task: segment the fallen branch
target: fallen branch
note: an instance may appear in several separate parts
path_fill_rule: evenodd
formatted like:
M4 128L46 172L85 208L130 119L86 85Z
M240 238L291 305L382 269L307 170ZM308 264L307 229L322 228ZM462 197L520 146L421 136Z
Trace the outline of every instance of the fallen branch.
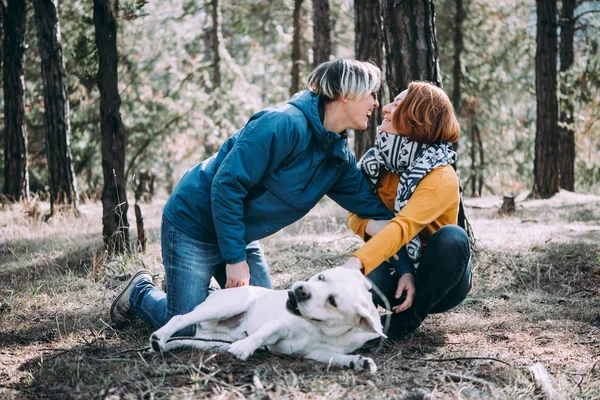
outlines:
M528 367L529 370L532 374L536 382L536 387L542 391L546 398L553 400L566 400L565 396L554 388L552 384L552 379L550 375L542 363L536 363Z
M444 362L461 361L484 360L494 361L499 362L508 366L512 367L512 365L502 360L496 358L484 357L467 357L445 358L439 358L435 359L431 358L419 358L404 356L405 359L413 360L417 361L436 362Z

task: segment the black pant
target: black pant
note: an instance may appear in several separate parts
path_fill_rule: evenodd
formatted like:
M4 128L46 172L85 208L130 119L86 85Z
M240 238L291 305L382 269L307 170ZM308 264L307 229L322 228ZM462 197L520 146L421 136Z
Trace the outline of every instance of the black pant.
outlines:
M417 329L428 314L445 312L455 307L465 299L471 287L470 248L468 236L463 229L455 225L447 225L435 232L429 241L416 272L415 280L416 292L412 306L404 312L392 314L388 337L393 338ZM387 298L392 308L401 303L403 299L395 299L395 293L397 288L399 277L389 263L385 262L367 275L367 276ZM374 303L385 307L385 304L376 292L372 290ZM405 252L400 252L402 258L401 262L411 262Z

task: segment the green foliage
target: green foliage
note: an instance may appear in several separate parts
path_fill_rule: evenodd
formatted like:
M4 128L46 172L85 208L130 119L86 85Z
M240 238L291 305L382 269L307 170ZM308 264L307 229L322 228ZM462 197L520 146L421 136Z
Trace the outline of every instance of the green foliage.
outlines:
M462 101L474 105L487 159L483 171L488 188L497 192L527 190L531 187L536 127L535 70L535 4L514 0L495 2L476 1L465 2L466 18L463 24L464 50L461 57L462 69L461 91ZM597 106L600 99L598 80L600 76L597 52L598 23L591 18L580 23L575 39L575 64L568 75L563 76L575 89L574 93L577 149L576 175L579 189L590 190L599 181L585 178L593 175L588 171L600 168L600 161L586 150L592 148L597 153L600 140L597 134L599 115ZM438 41L445 90L450 94L454 84L451 73L454 63L455 2L451 0L436 1ZM464 109L460 119L463 130L459 151L459 165L464 177L469 175L471 138Z
M288 100L290 84L293 0L243 0L221 1L222 14L220 58L221 84L217 89L213 83L212 24L212 3L208 1L174 0L121 0L119 7L118 25L120 110L128 137L126 167L129 181L141 168L155 172L159 186L170 188L186 169L215 152L223 141L242 127L253 112ZM511 0L492 2L478 0L465 2L466 16L463 27L465 48L462 57L462 101L475 108L487 159L483 171L488 189L496 191L529 189L532 173L536 117L534 63L535 49L535 11L533 3ZM81 0L59 1L59 13L71 111L71 146L79 188L87 197L98 197L103 184L100 153L101 141L99 95L95 80L98 66L94 32L92 2ZM598 136L600 115L600 61L598 53L598 21L590 14L578 21L575 43L575 65L570 72L561 76L572 87L576 113L574 125L577 142L577 188L586 189L598 186L600 140ZM47 185L43 119L44 104L33 10L30 5L25 78L26 85L25 100L32 190L44 194ZM450 0L435 1L439 53L444 85L447 92L452 92L453 49L455 1ZM330 1L334 57L354 57L354 8L350 0ZM303 50L301 78L305 79L312 62L311 1L304 1L301 17L303 26L301 45ZM463 112L459 165L464 181L470 167L470 138L466 116Z

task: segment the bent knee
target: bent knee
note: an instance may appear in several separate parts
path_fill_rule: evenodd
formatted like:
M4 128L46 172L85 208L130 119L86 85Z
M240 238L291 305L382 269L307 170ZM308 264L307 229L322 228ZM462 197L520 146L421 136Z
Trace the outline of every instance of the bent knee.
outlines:
M436 242L437 246L446 249L459 249L464 251L468 256L470 253L469 237L464 229L456 225L446 225L435 232L430 242Z

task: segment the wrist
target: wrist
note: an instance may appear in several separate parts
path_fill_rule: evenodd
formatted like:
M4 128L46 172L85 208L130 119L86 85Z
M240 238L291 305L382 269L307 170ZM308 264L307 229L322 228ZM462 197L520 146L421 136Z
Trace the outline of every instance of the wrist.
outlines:
M357 257L351 256L346 262L343 266L343 267L351 269L359 270L359 271L363 269L364 267L361 260Z

